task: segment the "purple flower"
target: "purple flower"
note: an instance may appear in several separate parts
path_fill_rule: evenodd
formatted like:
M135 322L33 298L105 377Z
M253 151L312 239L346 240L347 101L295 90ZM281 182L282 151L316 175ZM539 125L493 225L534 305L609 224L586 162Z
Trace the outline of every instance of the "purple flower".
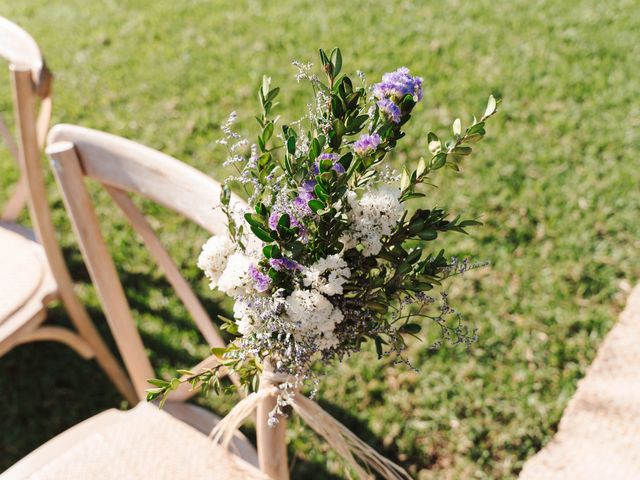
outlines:
M293 260L283 257L281 258L273 258L269 260L269 265L277 271L285 270L296 271L301 271L302 267L300 264Z
M387 118L395 123L399 123L401 119L401 112L399 107L389 99L384 98L376 102L379 108L381 113Z
M271 284L271 280L269 276L261 272L255 265L251 265L248 272L254 283L254 287L257 291L262 293L269 289Z
M368 155L376 151L381 142L381 138L379 134L375 133L373 135L363 134L357 141L353 143L353 149L356 154L360 156Z
M299 217L303 218L312 214L312 210L308 207L308 202L312 198L306 199L300 195L295 198L292 203L294 212L297 214L293 216L295 217L299 216Z
M323 153L318 156L316 162L312 166L311 170L314 175L318 175L319 171L320 162L327 160L331 160L333 163L333 170L340 174L344 173L345 171L344 167L338 162L339 158L339 155L334 153Z
M299 188L299 197L303 200L308 201L315 198L314 189L316 185L316 180L305 180Z
M383 74L381 82L373 85L373 94L377 99L390 98L396 101L400 100L408 94L420 101L423 97L422 84L424 80L420 77L414 77L410 75L409 70L405 67L400 67L396 71Z
M273 230L277 230L277 226L281 215L279 212L274 211L270 216L268 220L268 224L270 229Z
M330 160L335 163L339 158L338 154L332 153L323 153L318 156L317 161L319 162L325 160Z

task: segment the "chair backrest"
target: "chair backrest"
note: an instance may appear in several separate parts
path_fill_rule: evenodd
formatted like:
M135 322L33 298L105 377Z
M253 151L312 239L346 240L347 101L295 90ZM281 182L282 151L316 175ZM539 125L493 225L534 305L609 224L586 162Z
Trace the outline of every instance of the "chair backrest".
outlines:
M154 375L115 268L100 229L84 179L87 177L101 183L138 232L190 313L205 339L213 346L224 346L219 333L171 259L141 212L129 197L128 192L139 194L181 214L214 235L227 235L226 220L223 212L218 208L221 189L220 184L201 172L169 156L126 139L86 128L69 125L56 125L49 133L47 150L86 263L99 296L112 332L138 395L142 400L150 378Z
M13 83L14 111L15 122L19 133L17 143L0 116L0 133L20 168L21 176L1 215L0 220L15 221L30 197L32 201L32 214L37 213L33 218L37 234L41 230L49 230L50 222L46 213L39 214L43 209L48 211L41 162L41 154L49 124L52 105L51 94L52 76L47 67L36 43L28 33L7 19L0 17L0 56L9 62ZM52 232L41 232L48 239ZM37 107L38 99L40 102L39 113Z

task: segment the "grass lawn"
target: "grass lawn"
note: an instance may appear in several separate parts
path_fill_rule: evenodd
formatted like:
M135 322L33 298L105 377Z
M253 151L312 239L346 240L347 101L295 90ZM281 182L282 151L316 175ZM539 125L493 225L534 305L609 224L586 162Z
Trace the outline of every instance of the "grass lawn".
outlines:
M170 0L92 1L0 0L0 12L28 29L40 43L57 78L54 122L76 123L129 137L171 154L219 178L224 176L224 151L215 145L220 125L231 110L238 110L241 131L249 134L257 104L255 89L263 72L283 88L281 114L295 120L305 111L307 89L294 81L291 59L315 60L317 47L341 46L347 71L363 70L371 81L402 64L425 78L425 100L418 107L394 163L415 162L426 150L427 129L444 133L454 118L480 113L490 92L504 99L500 114L488 126L488 137L460 175L449 172L435 178L441 189L431 190L423 205L443 205L486 222L469 236L450 236L450 253L490 261L491 266L449 283L452 302L479 330L479 342L468 351L458 347L429 351L425 343L412 342L408 354L419 373L378 361L370 350L336 367L322 382L319 402L366 441L422 479L470 479L515 478L525 460L550 440L568 400L624 302L620 281L636 282L640 273L639 171L640 87L636 61L640 56L640 6L637 1L534 1L519 0L346 2L342 1L174 1ZM53 343L21 346L0 359L0 471L42 443L80 420L109 407L127 407L96 365ZM98 209L151 356L160 373L191 364L208 353L187 315L118 212L100 193ZM230 303L208 289L194 262L205 235L162 209L150 206L145 210L212 313L230 310ZM340 478L339 460L297 420L289 429L295 478ZM105 334L104 321L56 189L50 178L52 206L61 241L82 297ZM0 150L0 205L17 175L10 159ZM198 399L223 415L233 403L233 398ZM10 109L8 82L0 86L0 109ZM54 323L68 321L59 306L50 314Z

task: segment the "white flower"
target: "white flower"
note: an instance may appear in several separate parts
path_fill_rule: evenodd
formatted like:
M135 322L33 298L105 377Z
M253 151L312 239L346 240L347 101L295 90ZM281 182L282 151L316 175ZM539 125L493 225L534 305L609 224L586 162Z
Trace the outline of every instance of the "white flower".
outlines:
M254 321L251 315L251 311L249 307L248 303L240 299L236 299L233 309L234 314L234 318L238 327L238 332L242 335L247 335L253 332L254 328Z
M203 245L202 250L198 259L198 267L203 270L210 281L210 288L214 289L227 264L229 257L233 254L235 247L231 240L225 236L213 236Z
M249 267L253 264L253 260L241 253L236 252L229 257L226 267L218 280L217 287L219 290L230 296L238 296L240 295L254 293L252 279L249 274Z
M335 326L343 320L343 314L339 309L333 306L329 300L317 291L295 290L286 298L286 313L292 325L292 331L294 338L298 341L307 341L312 340L321 351L337 345L338 340L334 332Z
M404 206L399 200L400 193L399 189L387 186L383 186L376 189L365 192L359 200L356 193L350 190L347 195L347 201L350 207L349 218L351 226L340 239L347 249L353 248L360 244L364 247L362 253L365 256L375 255L380 252L382 246L381 238L391 234L403 214Z
M314 264L302 271L304 286L312 286L317 290L322 293L330 296L343 293L343 285L351 275L351 272L347 265L346 261L340 256L336 254L319 260Z

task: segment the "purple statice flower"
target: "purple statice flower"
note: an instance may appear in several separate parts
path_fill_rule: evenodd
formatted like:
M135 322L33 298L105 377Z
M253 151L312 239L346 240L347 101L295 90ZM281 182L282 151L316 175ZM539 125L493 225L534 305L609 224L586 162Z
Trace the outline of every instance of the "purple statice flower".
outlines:
M277 226L281 215L282 214L274 210L269 217L268 222L269 228L272 230L277 230Z
M408 94L420 101L423 97L422 85L424 80L420 77L414 77L410 75L409 70L405 67L401 67L395 71L384 74L380 83L373 85L373 94L377 99L390 98L395 101L400 100Z
M337 162L339 158L338 154L334 153L323 153L318 156L317 161L319 162L325 160L330 160L335 163L336 162Z
M379 134L375 133L373 135L363 134L357 141L353 143L353 149L356 154L360 156L368 155L376 151L381 142L381 138Z
M307 200L298 195L292 202L293 209L295 213L294 217L304 218L312 214L312 210L308 207L308 202L311 198Z
M303 200L308 202L310 200L315 198L314 189L316 185L316 180L307 180L301 183L303 184L299 188L299 197Z
M344 167L338 162L339 158L339 155L334 153L323 153L318 156L316 161L311 168L311 172L316 176L319 172L320 162L326 160L331 160L334 164L332 168L339 174L345 173Z
M384 98L378 101L377 104L379 108L381 113L387 118L395 123L399 123L401 119L401 112L399 107L389 99Z
M267 291L271 284L271 280L269 276L261 272L256 266L252 264L249 268L248 272L254 283L255 290L261 293Z
M277 271L287 270L294 271L301 271L302 267L299 263L291 259L283 257L281 258L273 258L269 260L269 265Z

